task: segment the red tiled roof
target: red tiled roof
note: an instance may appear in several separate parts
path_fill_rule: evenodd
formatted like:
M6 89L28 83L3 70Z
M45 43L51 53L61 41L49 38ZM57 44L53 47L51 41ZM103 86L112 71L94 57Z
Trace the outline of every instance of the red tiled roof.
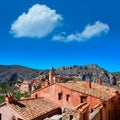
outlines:
M56 104L52 103L47 100L43 98L40 98L36 99L28 99L17 101L15 101L12 103L8 105L17 112L26 120L34 120L34 119L39 117L54 110L59 109L59 108Z
M80 92L85 94L88 95L101 99L106 101L110 99L115 96L117 90L118 92L118 89L117 89L101 85L99 85L96 83L91 83L91 88L90 88L86 86L86 82L84 81L75 81L77 82L72 82L60 83L56 83L59 85L65 87L69 89L73 89L72 90Z

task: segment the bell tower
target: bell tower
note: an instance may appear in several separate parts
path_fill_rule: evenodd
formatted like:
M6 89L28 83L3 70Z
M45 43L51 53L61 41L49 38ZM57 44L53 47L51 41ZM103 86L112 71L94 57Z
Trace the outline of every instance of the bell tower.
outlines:
M55 75L55 69L52 67L49 72L49 81L51 83L49 84L54 83L54 79L53 78Z

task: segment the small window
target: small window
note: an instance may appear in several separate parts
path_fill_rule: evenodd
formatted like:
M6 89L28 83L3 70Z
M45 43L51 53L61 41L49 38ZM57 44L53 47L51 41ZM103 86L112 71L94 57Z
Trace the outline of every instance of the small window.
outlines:
M58 93L58 100L62 100L62 93Z
M2 120L2 114L0 112L0 120Z
M35 98L38 98L38 96L39 95L35 94Z
M70 120L73 120L73 115L70 115Z
M70 101L70 95L68 93L66 96L66 101Z
M87 101L87 96L80 96L80 100L82 104L83 103Z

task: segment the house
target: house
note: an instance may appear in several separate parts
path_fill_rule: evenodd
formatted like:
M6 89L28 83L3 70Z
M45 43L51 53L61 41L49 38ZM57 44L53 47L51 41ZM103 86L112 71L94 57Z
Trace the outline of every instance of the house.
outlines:
M82 103L86 102L89 104L89 108L90 114L94 113L94 118L97 113L99 116L100 120L118 120L118 119L120 116L120 94L118 89L113 88L105 86L102 85L102 80L100 79L99 78L98 83L92 83L89 81L70 81L62 83L61 82L57 83L53 83L45 87L38 90L32 92L31 94L31 98L37 98L42 97L46 98L60 106L61 108L68 107L74 107ZM99 106L101 106L98 113L96 112L95 112ZM92 120L93 117L91 117L91 120ZM89 119L85 119L83 120L87 120ZM92 116L91 114L90 116Z
M20 92L22 93L26 93L30 92L31 88L31 81L27 80L23 81L19 87Z
M36 99L32 98L20 100L18 101L14 100L11 94L7 94L9 95L6 95L6 101L0 105L0 120L42 120L47 117L50 117L54 115L62 113L61 112L61 110L59 106L54 103L51 102L44 98L38 98Z

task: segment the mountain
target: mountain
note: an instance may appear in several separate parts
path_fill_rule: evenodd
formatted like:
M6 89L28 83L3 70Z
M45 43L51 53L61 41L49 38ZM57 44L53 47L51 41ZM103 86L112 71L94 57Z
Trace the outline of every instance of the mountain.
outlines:
M114 73L112 73L114 77L115 75L116 80L120 82L120 72L113 72Z
M96 64L92 64L92 65L79 66L75 65L71 66L65 66L55 69L56 74L63 75L72 76L76 74L80 75L79 76L79 79L82 80L90 80L96 82L97 82L97 81L99 77L99 75L102 79L104 84L115 84L116 82L116 78L118 78L116 74L117 73L111 73L102 68L101 68L97 65ZM6 65L0 65L0 81L11 81L22 80L26 80L31 79L39 75L46 74L50 71L48 70L38 70L22 66L14 65L4 66ZM110 79L111 77L111 81Z
M45 71L41 70L38 70L22 66L16 65L0 65L0 81L10 81L23 80L27 80L38 76L39 75L43 74L48 73L48 70L43 70Z
M103 68L101 68L97 65L95 64L91 64L93 65L78 66L76 65L68 67L63 67L56 69L56 72L57 74L66 75L70 76L75 74L79 74L79 78L80 80L84 80L84 81L86 80L90 80L94 82L98 82L97 81L100 76L102 78L103 84L115 85L116 83L116 77L114 75Z

